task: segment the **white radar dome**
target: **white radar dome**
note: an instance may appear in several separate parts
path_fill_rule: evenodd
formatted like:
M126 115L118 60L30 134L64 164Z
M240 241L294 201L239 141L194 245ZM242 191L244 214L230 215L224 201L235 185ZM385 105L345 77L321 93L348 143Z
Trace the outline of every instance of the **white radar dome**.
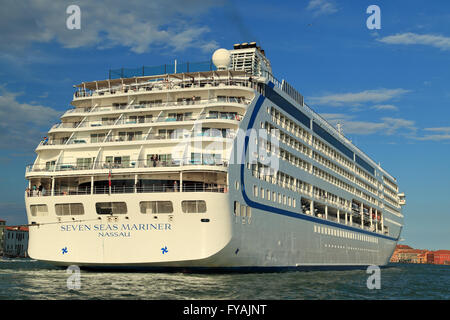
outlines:
M213 52L212 61L217 68L219 70L223 70L227 69L230 64L231 60L231 56L228 50L226 49L220 48L222 49L217 49L214 53Z

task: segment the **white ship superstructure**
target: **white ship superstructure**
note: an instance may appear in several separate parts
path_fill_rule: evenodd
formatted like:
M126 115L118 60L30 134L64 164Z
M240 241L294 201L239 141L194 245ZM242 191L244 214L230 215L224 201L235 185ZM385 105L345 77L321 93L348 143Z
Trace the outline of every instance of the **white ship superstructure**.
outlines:
M25 171L30 185L25 197L30 229L29 254L32 258L56 264L101 267L163 268L322 267L383 265L387 263L399 238L403 223L401 208L405 201L395 179L304 103L303 96L285 81L278 81L272 74L270 63L263 50L254 43L235 44L233 50L218 49L212 58L215 66L206 64L203 70L194 70L195 64L182 64L159 67L156 73L145 67L128 77L125 70L111 72L108 80L84 82L76 86L71 109L62 115L61 122L53 126L36 150L37 158ZM262 135L247 134L251 130L267 133Z

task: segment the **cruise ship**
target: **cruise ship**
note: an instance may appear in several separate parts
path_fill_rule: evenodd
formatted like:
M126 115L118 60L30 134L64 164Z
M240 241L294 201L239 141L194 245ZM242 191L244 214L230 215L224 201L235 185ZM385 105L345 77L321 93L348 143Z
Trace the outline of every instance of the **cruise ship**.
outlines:
M302 95L285 80L277 80L264 50L256 42L235 44L232 50L217 49L211 61L203 63L177 63L155 67L110 70L107 79L76 84L71 105L36 148L36 160L26 168L27 189L25 195L29 232L28 254L31 258L61 266L75 265L86 268L206 269L287 268L348 268L387 264L399 239L403 224L402 207L405 203L405 194L399 192L397 180L306 104Z

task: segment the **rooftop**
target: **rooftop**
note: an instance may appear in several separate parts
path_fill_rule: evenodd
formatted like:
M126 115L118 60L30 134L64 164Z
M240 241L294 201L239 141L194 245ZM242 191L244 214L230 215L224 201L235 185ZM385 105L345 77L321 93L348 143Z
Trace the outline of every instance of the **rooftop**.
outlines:
M413 249L413 248L407 245L398 245L397 244L396 249Z
M433 251L434 254L438 253L439 254L450 254L450 250L436 250L438 251Z
M7 225L6 230L15 231L24 231L28 232L29 230L29 228L24 226L8 226Z

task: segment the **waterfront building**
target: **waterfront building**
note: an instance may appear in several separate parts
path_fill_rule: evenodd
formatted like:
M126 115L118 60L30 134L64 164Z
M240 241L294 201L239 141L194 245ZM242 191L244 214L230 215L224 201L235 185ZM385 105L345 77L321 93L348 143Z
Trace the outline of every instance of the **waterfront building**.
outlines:
M28 249L29 230L28 227L20 226L6 226L4 234L4 242L3 244L4 256L11 257L19 257L23 258L28 257L27 251Z
M430 259L428 263L438 264L443 265L450 265L450 250L438 250L430 253Z
M1 219L0 220L0 256L4 255L3 254L3 252L4 232L6 221Z
M397 245L395 250L389 262L400 263L413 263L442 264L450 264L450 250L440 250L434 251L419 249L415 249L409 246L405 245Z

